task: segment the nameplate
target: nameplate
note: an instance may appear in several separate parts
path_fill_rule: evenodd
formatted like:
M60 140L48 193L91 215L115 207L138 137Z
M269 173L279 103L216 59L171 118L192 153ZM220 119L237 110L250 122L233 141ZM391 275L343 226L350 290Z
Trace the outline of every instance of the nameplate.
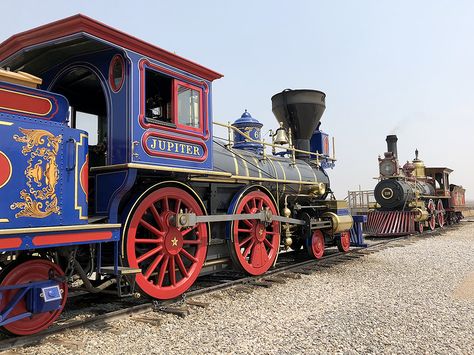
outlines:
M173 157L174 156L179 157L183 157L194 158L191 160L196 160L196 158L199 160L205 157L205 152L203 146L189 142L185 142L153 136L146 137L146 147L148 152L153 155Z

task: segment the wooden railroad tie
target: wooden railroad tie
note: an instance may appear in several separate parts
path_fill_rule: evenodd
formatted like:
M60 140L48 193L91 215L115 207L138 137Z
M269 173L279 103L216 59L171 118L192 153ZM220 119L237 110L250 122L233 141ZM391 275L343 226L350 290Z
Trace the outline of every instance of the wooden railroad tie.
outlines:
M273 284L269 282L267 282L263 280L256 280L254 281L250 281L249 284L250 285L262 287L269 288L273 286Z
M287 282L285 279L278 277L267 277L262 280L265 282L271 282L275 283L284 284Z
M205 308L209 307L209 303L201 302L193 300L187 299L186 302L187 305L196 306L196 307Z
M161 309L159 309L159 311L176 315L181 318L183 318L188 315L189 315L189 309L186 307L164 307Z

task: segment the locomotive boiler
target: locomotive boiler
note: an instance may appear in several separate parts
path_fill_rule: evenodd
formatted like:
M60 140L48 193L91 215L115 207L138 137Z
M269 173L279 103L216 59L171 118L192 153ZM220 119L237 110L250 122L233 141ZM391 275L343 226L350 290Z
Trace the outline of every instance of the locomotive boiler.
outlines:
M386 138L387 150L383 158L379 158L379 181L374 190L374 196L377 203L376 210L369 212L366 230L367 234L383 236L411 234L416 230L422 232L426 225L433 231L437 226L442 227L447 223L457 223L462 216L464 203L458 199L452 199L457 196L460 189L464 195L464 190L460 187L449 183L449 174L453 171L446 167L426 167L423 161L418 158L419 152L415 149L415 157L411 162L407 161L401 168L399 164L397 148L397 135L390 135Z
M33 334L46 328L56 320L64 308L69 292L82 291L115 293L122 297L143 295L159 299L179 298L202 275L234 268L250 275L261 275L274 266L280 251L305 249L312 258L321 258L327 246L335 246L344 253L349 249L352 220L345 201L335 200L326 170L334 166L335 159L330 154L329 136L318 128L325 108L326 94L316 90L285 90L272 97L272 110L279 124L269 143L261 139L262 124L247 111L231 124L216 123L212 117L212 84L221 74L82 15L76 15L11 37L0 45L0 84L0 274L0 325L5 331L18 335ZM214 125L223 126L228 132L227 140L214 137Z

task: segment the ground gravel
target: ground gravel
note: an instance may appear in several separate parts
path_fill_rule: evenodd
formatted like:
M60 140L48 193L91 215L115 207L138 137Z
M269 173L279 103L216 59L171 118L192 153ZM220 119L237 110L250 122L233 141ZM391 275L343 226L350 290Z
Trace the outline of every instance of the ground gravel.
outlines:
M63 335L51 336L43 345L17 350L19 352L41 354L76 353L107 354L196 354L221 353L256 354L340 353L347 354L386 353L473 354L474 349L474 223L465 222L459 228L435 237L420 237L417 242L403 247L387 249L360 259L350 261L298 279L288 279L287 284L276 284L269 289L256 288L250 293L234 290L200 297L199 300L210 303L208 308L192 308L191 314L183 319L169 314L151 313L134 318L117 321L110 325L72 330Z

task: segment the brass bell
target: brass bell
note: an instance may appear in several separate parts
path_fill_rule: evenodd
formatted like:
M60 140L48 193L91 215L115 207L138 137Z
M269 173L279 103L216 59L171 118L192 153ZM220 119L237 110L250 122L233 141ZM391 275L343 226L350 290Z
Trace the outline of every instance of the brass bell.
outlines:
M280 122L280 128L277 129L275 134L274 137L274 144L276 144L283 145L288 144L288 136L286 131L284 127L283 126L283 122Z

